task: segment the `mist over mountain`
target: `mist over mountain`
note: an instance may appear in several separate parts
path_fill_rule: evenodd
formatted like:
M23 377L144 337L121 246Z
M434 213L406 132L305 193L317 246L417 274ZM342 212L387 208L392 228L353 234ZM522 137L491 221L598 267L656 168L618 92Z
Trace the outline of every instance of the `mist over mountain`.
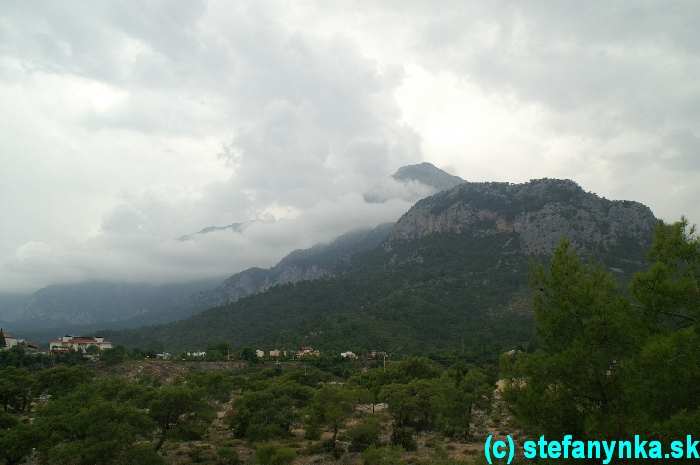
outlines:
M293 346L304 343L330 349L369 349L374 347L412 352L467 347L471 350L496 349L529 342L531 335L531 316L527 285L528 268L531 261L545 259L561 239L569 238L580 251L611 269L623 280L641 268L657 221L649 208L637 202L608 200L586 191L570 180L541 179L521 184L499 183L464 183L420 201L392 226L386 239L374 248L350 257L344 273L318 279L280 285L176 323L111 335L117 340L130 345L156 344L173 350L203 347L210 341L223 340L239 345Z
M26 305L30 298L30 294L8 293L0 293L0 322L12 322L23 316Z
M6 320L14 326L30 332L54 328L58 331L93 331L97 329L134 327L177 320L208 308L232 302L240 298L263 291L277 285L330 277L347 271L351 257L376 247L388 237L392 224L382 224L372 228L360 228L342 235L329 242L315 245L310 248L296 250L283 257L276 265L268 269L253 267L228 277L157 285L116 281L98 281L48 286L28 295L9 296L4 300L0 300L0 321ZM400 185L399 192L387 193L386 201L397 196L421 197L464 182L429 163L400 167L386 182ZM248 228L273 224L275 220L267 215L250 221L236 222L223 226L208 226L195 233L181 236L177 240L186 244L215 235L244 234Z
M215 289L203 292L194 297L198 306L203 309L230 303L247 296L264 291L274 286L330 277L345 271L350 267L350 259L355 255L375 248L388 237L393 224L383 224L371 229L365 229L347 233L327 244L319 244L307 249L293 251L273 267L268 269L256 268L247 269L228 278Z
M209 234L215 232L228 231L236 233L244 231L246 227L252 223L249 221L245 222L232 223L227 225L221 226L210 226L203 228L195 233L183 235L177 239L181 241L185 241L195 239L199 235Z
M465 181L459 177L452 175L428 162L402 166L393 174L371 188L363 196L365 201L371 203L383 203L395 198L399 198L413 202L419 199L443 190L451 188Z
M450 174L438 168L432 164L427 162L417 164L404 166L400 168L391 177L394 179L401 182L406 182L415 181L431 187L438 191L446 190L465 182L462 178Z
M41 289L26 298L14 321L14 325L27 329L74 328L82 326L101 327L130 327L169 321L190 315L196 308L189 299L192 294L215 286L219 279L158 285L141 283L89 282L49 286Z
M359 229L342 235L327 244L318 244L308 249L293 251L272 268L266 269L255 267L245 270L230 277L214 290L201 293L197 299L202 308L211 307L233 302L243 297L266 290L277 285L330 277L348 270L351 256L374 249L387 238L394 224L386 223L373 228ZM424 192L438 192L459 185L465 181L442 170L429 163L423 163L400 167L387 181L397 181L405 187L409 183L418 183L429 189Z

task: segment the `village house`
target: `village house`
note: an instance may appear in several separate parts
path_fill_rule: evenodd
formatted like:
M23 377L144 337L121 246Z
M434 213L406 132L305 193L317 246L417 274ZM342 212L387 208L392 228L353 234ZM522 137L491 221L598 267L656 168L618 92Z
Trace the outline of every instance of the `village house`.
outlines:
M191 352L186 352L185 355L186 358L191 359L189 358L196 359L202 359L206 357L206 351L195 351Z
M102 337L82 336L73 336L67 335L51 341L50 340L49 347L50 352L58 352L79 351L85 353L90 347L94 347L99 351L112 348L113 347L111 342L107 341Z
M0 350L9 349L25 342L24 340L15 337L9 333L0 328L0 333L3 337L0 337L0 345L3 338L4 337L5 344L0 346Z
M320 356L320 351L316 350L311 347L305 346L307 347L302 347L301 349L296 355L297 358L318 357Z
M280 358L282 355L282 351L275 349L269 351L269 357L272 358Z
M346 359L357 359L357 355L354 353L350 351L345 351L347 352L341 352L340 354L341 358Z
M379 351L373 350L368 352L367 358L371 360L383 359L388 358L388 354L383 351Z
M264 358L265 354L265 352L264 351L260 349L256 349L255 353L258 358Z

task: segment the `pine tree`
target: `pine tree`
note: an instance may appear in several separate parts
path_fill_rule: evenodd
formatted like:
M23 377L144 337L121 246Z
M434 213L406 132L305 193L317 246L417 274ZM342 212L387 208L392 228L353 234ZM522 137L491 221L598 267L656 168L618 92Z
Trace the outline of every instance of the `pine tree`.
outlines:
M4 332L2 328L0 328L0 348L5 348L6 346L6 342Z

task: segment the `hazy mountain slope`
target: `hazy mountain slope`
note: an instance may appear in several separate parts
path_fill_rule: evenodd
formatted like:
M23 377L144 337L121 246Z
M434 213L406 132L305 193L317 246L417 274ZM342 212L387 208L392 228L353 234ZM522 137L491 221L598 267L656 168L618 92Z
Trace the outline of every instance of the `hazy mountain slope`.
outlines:
M0 322L12 322L22 317L26 304L30 297L30 294L6 293L0 295Z
M207 308L233 302L243 297L264 291L276 285L326 278L346 271L350 257L358 253L373 249L386 239L391 229L392 224L384 224L371 229L364 229L350 232L341 236L327 244L320 244L307 249L294 251L285 257L275 266L269 269L254 267L233 275L212 291L205 291L196 297L197 305L203 308ZM390 178L400 182L418 182L428 187L435 193L465 182L461 178L451 175L429 163L420 163L399 168Z
M158 285L131 283L93 282L49 286L41 289L32 294L26 303L22 316L17 323L22 327L45 328L60 328L100 324L104 326L121 323L119 326L135 326L167 321L188 316L196 309L190 298L192 294L214 287L220 280L216 279L195 282Z
M257 344L293 347L302 343L314 344L327 349L359 349L375 347L412 352L461 347L476 351L528 342L530 335L530 319L527 283L528 265L531 260L544 258L563 236L570 237L580 250L627 276L642 266L656 220L648 208L636 202L610 201L584 191L573 182L543 179L523 184L491 183L468 183L420 201L397 222L387 240L373 250L353 257L346 273L333 278L279 286L229 305L212 309L178 323L112 335L116 340L133 345L161 344L171 349L204 347L212 341L225 340L237 345Z
M233 302L243 297L263 291L277 285L329 277L342 272L348 267L350 259L353 255L375 248L387 238L391 230L392 224L383 224L371 229L365 229L351 232L340 236L328 244L319 244L307 249L293 251L282 259L279 263L270 269L252 268L245 270L230 277L214 289L200 293L195 297L198 307L207 308Z

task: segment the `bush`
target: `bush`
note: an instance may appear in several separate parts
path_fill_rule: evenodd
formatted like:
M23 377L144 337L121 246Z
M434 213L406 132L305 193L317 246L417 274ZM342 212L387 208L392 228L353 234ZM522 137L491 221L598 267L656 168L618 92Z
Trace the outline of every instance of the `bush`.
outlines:
M400 446L404 449L408 451L414 451L418 448L414 436L414 431L412 428L402 427L397 427L392 431L391 441L393 445Z
M110 365L116 365L125 361L128 359L128 354L126 349L122 346L117 346L110 349L103 350L100 354L100 358L105 364Z
M142 446L136 446L127 451L124 462L128 464L151 465L166 465L164 460L151 446L140 445Z
M263 445L258 448L255 455L257 464L262 465L289 465L296 457L296 453L292 448L278 447L271 445Z
M363 452L362 456L364 465L403 465L405 462L401 460L402 448L397 446L381 447L371 446Z
M317 440L321 437L321 433L320 429L318 425L314 423L309 423L306 427L304 435L304 438L310 440Z
M236 450L229 447L222 447L217 450L218 462L217 460L218 465L240 465L240 459Z
M355 452L361 452L371 446L378 446L381 429L378 419L370 417L348 431L348 435L351 443L350 447L350 451Z

